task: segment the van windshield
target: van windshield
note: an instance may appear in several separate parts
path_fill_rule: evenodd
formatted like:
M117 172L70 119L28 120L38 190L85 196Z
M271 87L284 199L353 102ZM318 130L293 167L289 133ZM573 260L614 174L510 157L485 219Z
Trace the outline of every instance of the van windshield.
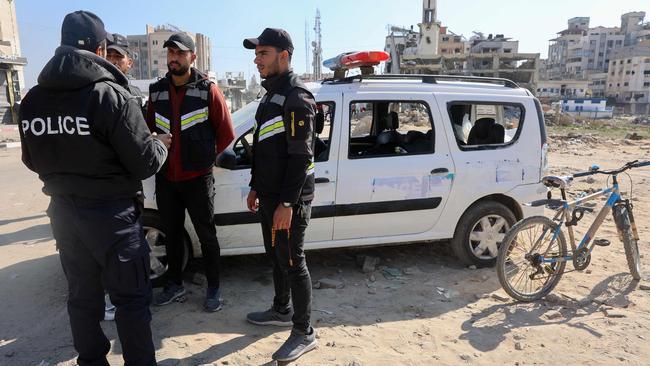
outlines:
M233 127L236 128L246 122L254 119L255 117L256 111L259 104L259 99L249 103L243 107L233 113L231 117L232 119Z

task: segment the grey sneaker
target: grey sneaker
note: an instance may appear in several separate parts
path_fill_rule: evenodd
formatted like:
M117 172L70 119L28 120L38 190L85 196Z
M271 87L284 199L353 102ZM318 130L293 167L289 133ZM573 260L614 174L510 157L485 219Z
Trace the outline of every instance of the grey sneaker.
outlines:
M208 312L215 312L221 310L222 306L220 296L220 289L217 287L208 287L206 293L206 298L204 304L204 310Z
M293 325L292 319L293 315L293 309L291 309L285 314L279 312L272 307L268 310L261 312L255 312L247 314L247 321L253 324L260 325L271 325L285 327L289 327Z
M316 348L317 345L315 329L311 328L311 333L309 334L293 329L289 337L285 343L272 355L272 359L281 362L290 362L295 360L304 354Z
M179 298L185 294L186 292L185 288L181 285L172 282L168 282L165 286L162 292L157 295L154 300L154 304L157 306L161 306L166 305Z

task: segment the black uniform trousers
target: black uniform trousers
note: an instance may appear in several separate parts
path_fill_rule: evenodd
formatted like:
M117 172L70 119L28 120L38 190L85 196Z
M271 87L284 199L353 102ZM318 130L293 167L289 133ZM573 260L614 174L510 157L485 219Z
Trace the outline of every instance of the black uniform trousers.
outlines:
M305 333L309 331L310 326L312 287L310 275L308 270L304 248L305 231L311 217L311 202L300 202L293 206L293 214L289 236L286 230L276 231L274 244L272 240L273 215L280 202L278 199L260 197L258 214L261 222L265 251L273 266L273 276L275 291L273 306L277 311L283 312L289 309L293 305L294 314L292 319L294 328Z
M104 290L108 292L112 303L116 306L115 320L126 366L156 365L154 348L150 326L151 314L149 309L152 293L149 278L149 248L144 236L140 218L141 212L140 203L133 199L126 199L109 201L66 196L54 196L51 200L48 213L63 269L68 283L68 309L74 345L79 355L77 362L80 366L93 365L108 365L106 355L110 349L110 343L99 325L104 317Z
M205 175L185 181L173 182L166 179L163 174L156 174L156 201L167 236L165 241L168 264L168 279L178 285L182 285L182 276L185 211L187 210L189 214L200 242L208 286L213 287L219 287L220 283L219 275L220 269L220 248L217 237L214 216L214 178L211 172Z

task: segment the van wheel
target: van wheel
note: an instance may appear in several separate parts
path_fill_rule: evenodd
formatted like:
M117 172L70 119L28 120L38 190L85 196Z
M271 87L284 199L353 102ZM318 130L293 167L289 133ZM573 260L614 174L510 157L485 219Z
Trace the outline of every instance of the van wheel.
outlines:
M168 264L165 243L166 236L164 227L158 213L154 211L145 211L142 217L143 230L147 241L151 250L150 257L150 278L153 287L158 287L164 285L166 281L166 276L168 268ZM183 235L183 248L184 246L182 265L182 269L185 269L190 258L190 244L187 235Z
M483 201L472 205L463 215L459 221L456 229L454 237L451 241L451 246L455 254L464 265L475 265L478 267L486 267L495 265L498 252L498 248L504 237L508 229L516 222L516 218L513 212L503 204L492 201Z

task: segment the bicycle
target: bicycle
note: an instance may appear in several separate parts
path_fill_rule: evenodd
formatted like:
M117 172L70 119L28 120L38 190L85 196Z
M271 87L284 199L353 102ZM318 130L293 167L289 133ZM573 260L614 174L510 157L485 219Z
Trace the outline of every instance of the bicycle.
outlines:
M602 170L597 166L593 166L586 172L577 173L570 176L546 176L541 180L548 188L560 188L561 199L552 199L550 190L547 199L535 201L527 204L534 207L545 206L556 211L552 219L544 216L532 216L522 220L512 226L506 234L499 248L497 259L497 270L499 281L506 293L517 300L526 302L538 300L550 293L559 282L565 271L567 262L572 261L574 270L585 270L588 266L595 246L607 246L611 243L605 239L594 239L596 232L611 210L619 236L623 243L630 273L635 280L639 280L641 276L640 260L637 242L639 238L633 215L633 206L629 199L622 199L619 189L618 175L631 169L650 165L650 161L642 162L637 160L629 163L618 169ZM596 174L608 175L607 188L568 202L566 192L575 178L590 176ZM576 247L573 228L584 216L586 212L595 212L592 208L582 206L583 203L608 194L607 200L582 239ZM567 243L562 229L563 223L567 228L571 250L567 252ZM630 178L630 199L632 192L632 182ZM610 188L609 178L613 180Z

